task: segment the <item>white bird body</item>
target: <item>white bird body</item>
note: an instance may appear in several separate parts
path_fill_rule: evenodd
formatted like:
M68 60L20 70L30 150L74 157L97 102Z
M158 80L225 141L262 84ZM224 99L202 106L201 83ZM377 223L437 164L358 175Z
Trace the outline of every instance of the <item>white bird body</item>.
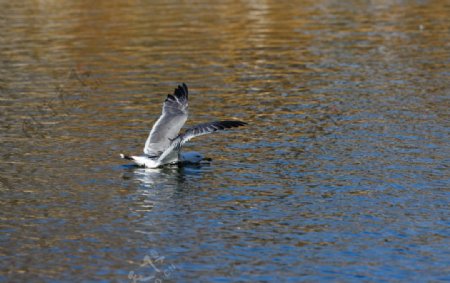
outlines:
M136 156L131 156L120 154L121 158L131 160L138 165L148 168L157 168L168 164L185 163L199 163L207 159L197 152L191 152L181 153L181 149L184 143L195 137L234 127L244 126L247 123L239 121L218 121L200 124L189 128L182 134L178 133L188 118L188 90L187 85L183 84L176 88L173 95L169 94L166 99L163 106L162 114L154 125L144 146L144 155Z
M161 165L170 164L184 163L191 164L197 164L203 161L210 161L210 159L206 158L201 154L197 152L186 152L184 153L177 154L175 159L174 157L172 161L163 164L156 158L151 158L145 155L141 156L128 156L121 154L121 158L133 160L137 165L142 166L148 168L157 168L163 166Z
M130 159L134 161L137 165L142 166L148 168L157 168L159 165L159 163L157 159L153 159L146 156L130 156L130 158L122 157L122 155L120 156L125 159Z

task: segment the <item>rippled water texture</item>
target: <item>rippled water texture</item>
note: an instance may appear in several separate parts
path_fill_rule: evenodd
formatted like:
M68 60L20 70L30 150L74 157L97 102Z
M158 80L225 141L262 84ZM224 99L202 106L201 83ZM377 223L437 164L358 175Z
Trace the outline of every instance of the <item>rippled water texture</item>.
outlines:
M214 2L90 1L0 1L0 208L1 212L0 281L80 281L149 282L169 281L216 282L239 281L433 282L450 280L449 143L450 7L448 1L316 1L218 1ZM217 119L240 119L250 124L243 128L194 139L185 149L199 151L214 160L206 166L149 170L135 168L118 156L119 152L140 153L151 125L159 115L164 98L180 82L186 82L191 89L189 125Z

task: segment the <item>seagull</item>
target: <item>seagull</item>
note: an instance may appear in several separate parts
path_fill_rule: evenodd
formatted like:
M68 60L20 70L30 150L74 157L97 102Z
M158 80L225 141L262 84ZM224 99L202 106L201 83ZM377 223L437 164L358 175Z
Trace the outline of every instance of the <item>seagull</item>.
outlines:
M179 133L188 118L188 86L184 83L176 88L173 94L169 94L164 102L161 115L154 125L146 141L143 151L145 155L131 156L120 153L120 158L131 160L138 165L147 168L158 168L168 164L197 164L203 161L211 161L211 159L206 158L201 154L197 152L190 152L182 153L181 149L184 144L194 137L212 133L217 131L246 125L247 123L235 120L226 120L203 123L186 129L183 133Z

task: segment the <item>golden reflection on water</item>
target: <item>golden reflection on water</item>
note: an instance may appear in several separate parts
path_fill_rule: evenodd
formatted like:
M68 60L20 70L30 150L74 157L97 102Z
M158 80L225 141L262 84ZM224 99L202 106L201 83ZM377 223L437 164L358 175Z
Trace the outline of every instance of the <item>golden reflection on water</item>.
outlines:
M303 278L318 282L334 271L338 280L349 281L355 278L339 272L343 266L352 274L388 281L390 275L405 279L433 279L442 262L442 254L432 246L440 244L442 225L436 220L444 214L445 160L447 105L444 100L448 93L449 7L445 1L373 1L369 2L303 1L146 2L142 1L4 1L0 3L0 157L0 194L2 235L0 280L124 280L148 248L156 248L165 253L182 270L172 276L178 281L235 278L253 281L274 281L273 277L257 277L272 269L281 278ZM118 152L139 153L153 121L158 117L164 97L180 82L186 82L191 89L189 125L210 120L236 118L250 123L248 127L193 141L190 146L215 159L210 167L164 170L150 173L122 165ZM402 258L429 271L429 278L413 272L402 274L401 260L388 262L393 267L387 274L383 268L386 258L399 259L390 242L409 252ZM410 246L418 242L436 252L425 259ZM363 271L346 259L345 250L355 250L353 259L374 268ZM417 227L419 235L405 233ZM362 246L380 247L376 252ZM430 228L422 231L414 223ZM435 242L422 243L427 236Z

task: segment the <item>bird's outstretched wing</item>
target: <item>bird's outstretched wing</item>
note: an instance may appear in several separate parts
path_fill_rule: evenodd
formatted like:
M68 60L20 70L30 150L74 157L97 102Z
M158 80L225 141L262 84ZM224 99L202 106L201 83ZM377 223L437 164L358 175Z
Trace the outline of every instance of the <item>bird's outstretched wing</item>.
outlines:
M195 137L203 135L212 133L217 131L246 125L247 123L240 121L215 121L201 124L188 128L184 133L179 135L174 139L172 141L169 147L160 156L158 161L163 164L169 162L178 157L178 154L183 144Z
M173 95L169 94L166 99L163 106L161 115L154 125L145 144L144 153L151 156L160 156L170 145L172 140L176 138L181 128L182 128L188 117L188 87L184 83L176 88Z

